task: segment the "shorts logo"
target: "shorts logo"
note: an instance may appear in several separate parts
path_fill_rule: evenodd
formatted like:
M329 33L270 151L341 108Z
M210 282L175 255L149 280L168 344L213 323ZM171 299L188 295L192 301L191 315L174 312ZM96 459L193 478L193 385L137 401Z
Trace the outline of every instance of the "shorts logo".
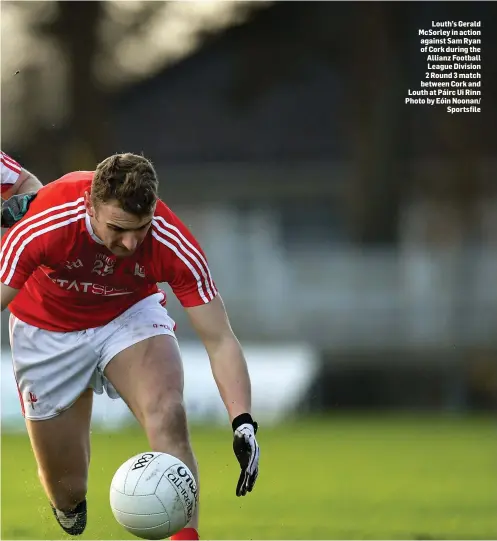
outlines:
M28 397L27 402L32 405L31 406L34 411L35 408L35 403L38 402L38 399L34 393L30 392L28 392Z
M153 328L164 328L170 331L172 331L171 327L169 325L163 324L158 324L154 323L153 326Z

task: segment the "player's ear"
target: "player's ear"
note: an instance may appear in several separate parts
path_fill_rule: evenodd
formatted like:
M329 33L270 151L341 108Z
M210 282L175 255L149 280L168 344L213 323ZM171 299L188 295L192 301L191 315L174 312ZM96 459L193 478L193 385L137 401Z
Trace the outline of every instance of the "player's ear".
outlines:
M94 213L95 214L91 199L90 194L87 190L84 197L86 210L88 214L90 217L94 217Z

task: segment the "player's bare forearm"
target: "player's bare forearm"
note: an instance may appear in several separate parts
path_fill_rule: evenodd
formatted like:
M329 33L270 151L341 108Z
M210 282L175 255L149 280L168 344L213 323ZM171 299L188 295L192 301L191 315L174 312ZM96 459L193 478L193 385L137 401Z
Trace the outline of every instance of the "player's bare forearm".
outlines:
M43 185L38 179L38 178L28 171L22 168L21 175L19 181L19 186L16 192L19 194L33 192L37 192Z
M251 384L247 366L241 346L231 328L221 297L218 295L214 300L207 304L196 307L186 309L193 326L199 335L207 351L211 364L213 375L224 403L226 407L231 421L238 415L242 413L251 413Z
M206 345L211 364L213 375L224 403L228 412L231 421L240 414L245 413L251 413L251 384L247 366L242 349L236 337L233 334L231 337L227 336L218 344Z
M1 312L13 301L19 291L18 289L15 289L0 282Z
M6 200L15 195L26 193L37 192L43 185L36 176L31 173L23 168L16 183L10 187L11 188L2 193L2 199Z
M15 195L19 195L25 193L37 192L43 185L38 179L38 178L23 168L19 177L15 184L13 185L7 190L2 193L2 199L6 200Z

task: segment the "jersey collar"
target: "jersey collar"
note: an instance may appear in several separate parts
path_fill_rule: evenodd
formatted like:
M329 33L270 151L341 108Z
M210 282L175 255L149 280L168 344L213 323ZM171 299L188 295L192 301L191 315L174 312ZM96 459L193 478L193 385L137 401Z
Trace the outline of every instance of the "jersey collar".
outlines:
M92 239L99 244L103 245L104 244L101 239L98 238L95 234L92 227L89 215L86 212L85 217L85 222L87 230Z

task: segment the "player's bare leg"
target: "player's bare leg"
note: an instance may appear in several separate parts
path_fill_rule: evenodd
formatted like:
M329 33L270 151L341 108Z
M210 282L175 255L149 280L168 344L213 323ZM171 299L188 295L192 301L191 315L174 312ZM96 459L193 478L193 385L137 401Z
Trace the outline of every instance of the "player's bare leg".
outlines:
M184 374L179 348L175 339L166 335L160 335L142 341L122 351L112 359L105 369L105 374L128 405L146 432L152 450L172 454L185 462L192 472L199 487L198 467L190 443L186 416L183 400ZM198 530L198 505L187 527Z
M83 533L86 523L86 504L87 482L90 457L90 424L93 394L92 390L88 389L81 396L74 405L52 419L35 421L26 420L27 428L34 454L37 461L39 478L54 509L54 513L59 523L64 530L72 535L77 535Z

